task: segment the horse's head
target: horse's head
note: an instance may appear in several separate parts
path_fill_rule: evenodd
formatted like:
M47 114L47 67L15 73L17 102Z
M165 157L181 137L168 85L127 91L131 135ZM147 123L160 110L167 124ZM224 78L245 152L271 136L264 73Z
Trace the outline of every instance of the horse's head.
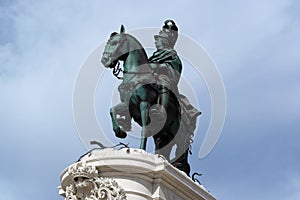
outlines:
M104 50L104 52L101 59L101 62L105 67L110 68L114 68L118 61L119 60L121 60L121 57L128 52L125 52L123 46L126 39L126 37L124 33L125 31L125 29L123 25L121 25L120 33L113 32L110 36L109 40L108 40Z

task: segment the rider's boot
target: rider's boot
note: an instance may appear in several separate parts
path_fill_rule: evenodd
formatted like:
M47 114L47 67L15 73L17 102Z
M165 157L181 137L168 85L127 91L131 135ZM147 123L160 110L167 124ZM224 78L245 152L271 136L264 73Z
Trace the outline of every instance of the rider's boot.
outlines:
M165 118L167 117L167 111L169 100L169 91L166 87L162 87L160 91L160 93L158 102L160 106L156 106L150 110L151 114L154 118L155 119L160 121Z

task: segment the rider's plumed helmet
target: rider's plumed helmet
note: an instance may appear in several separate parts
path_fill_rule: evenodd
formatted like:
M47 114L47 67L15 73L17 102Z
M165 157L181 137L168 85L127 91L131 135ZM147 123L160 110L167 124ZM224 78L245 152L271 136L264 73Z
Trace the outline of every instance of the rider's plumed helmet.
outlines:
M166 20L162 28L159 32L159 34L154 36L155 38L157 37L161 37L167 39L169 43L171 48L173 48L177 40L178 36L178 28L173 20Z

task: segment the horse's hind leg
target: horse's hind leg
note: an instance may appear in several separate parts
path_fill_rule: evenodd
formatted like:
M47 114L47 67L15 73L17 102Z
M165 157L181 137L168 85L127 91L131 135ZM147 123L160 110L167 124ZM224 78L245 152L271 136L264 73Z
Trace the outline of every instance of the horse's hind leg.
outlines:
M190 143L191 143L189 134L186 134L189 132L185 129L180 129L177 134L179 134L175 139L176 146L177 146L175 155L176 157L176 158L172 163L175 167L183 171L189 176L190 172L190 166L188 162L188 157L189 153Z
M172 163L173 166L180 170L185 172L189 177L190 175L190 166L188 162L188 159L189 149L187 149L183 152L180 153L182 154L176 155L176 160L173 162ZM176 154L178 154L178 150L176 148ZM178 149L178 144L177 147Z
M164 136L160 133L158 133L158 134L154 136L155 148L155 153L158 154L163 155L169 162L170 160L170 154L173 146L170 144L171 140L172 139L167 136Z

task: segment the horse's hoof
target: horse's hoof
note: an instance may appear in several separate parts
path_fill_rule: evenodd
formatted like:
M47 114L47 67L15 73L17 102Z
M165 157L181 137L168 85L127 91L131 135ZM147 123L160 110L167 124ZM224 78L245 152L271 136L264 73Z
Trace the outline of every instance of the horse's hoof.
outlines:
M188 177L189 175L190 177L190 166L187 162L181 163L183 162L176 162L172 163L173 166L178 169L186 173Z
M123 130L127 131L131 131L131 127L132 129L131 125L131 121L129 120L125 120L127 119L119 118L121 119L117 119L117 121L119 125L120 126L121 126Z
M118 128L115 132L115 136L119 138L122 138L123 139L127 137L127 133L124 131L120 129L122 128Z

